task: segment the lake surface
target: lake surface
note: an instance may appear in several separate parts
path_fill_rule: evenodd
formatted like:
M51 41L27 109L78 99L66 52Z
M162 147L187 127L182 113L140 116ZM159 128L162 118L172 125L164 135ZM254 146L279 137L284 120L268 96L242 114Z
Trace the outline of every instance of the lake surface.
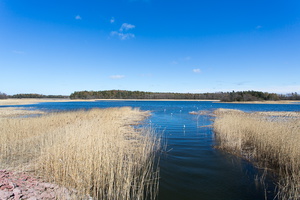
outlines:
M255 179L258 174L262 172L253 167L251 164L241 159L213 148L215 144L214 134L211 128L202 126L212 125L211 116L200 116L188 114L192 111L208 110L212 111L218 108L238 109L249 112L252 111L300 111L300 104L232 104L195 101L96 101L94 102L68 102L44 103L21 106L33 109L39 109L52 112L59 111L85 109L89 109L97 107L103 108L129 106L152 111L152 116L146 121L160 133L162 133L167 143L166 151L161 155L160 166L160 187L158 199L161 200L258 200L264 200L266 195L270 199L275 198L273 193L274 187L273 182L270 178L266 180L267 189L261 186Z

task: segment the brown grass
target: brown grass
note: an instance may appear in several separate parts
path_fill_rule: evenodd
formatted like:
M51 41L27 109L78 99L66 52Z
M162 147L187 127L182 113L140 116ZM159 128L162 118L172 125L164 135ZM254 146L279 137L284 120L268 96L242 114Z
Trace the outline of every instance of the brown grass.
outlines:
M278 193L278 198L296 200L300 199L300 112L271 112L247 113L237 110L230 110L220 109L215 111L216 117L213 125L217 140L219 141L218 148L219 148L239 156L242 156L258 165L260 167L266 168L277 175Z
M10 98L8 99L0 99L0 105L8 106L11 105L22 105L35 104L47 102L92 102L97 100L95 99L74 99L76 100L71 99L67 99L63 98L64 99L56 98L53 99L49 98L15 98Z
M265 100L267 101L242 101L226 102L217 102L220 103L224 103L239 104L289 104L300 103L300 101L298 100L285 100L271 101Z
M0 107L0 118L15 117L27 116L31 116L45 114L45 112L38 110L27 110L30 108L16 107L18 108L12 107Z
M155 199L158 188L158 169L154 164L155 155L160 147L160 142L150 129L134 129L132 125L136 125L150 113L127 107L121 108L95 109L88 111L81 111L52 114L34 118L0 118L0 167L2 168L27 171L31 170L45 179L59 184L66 187L76 189L80 195L89 195L97 199L144 199L148 197Z

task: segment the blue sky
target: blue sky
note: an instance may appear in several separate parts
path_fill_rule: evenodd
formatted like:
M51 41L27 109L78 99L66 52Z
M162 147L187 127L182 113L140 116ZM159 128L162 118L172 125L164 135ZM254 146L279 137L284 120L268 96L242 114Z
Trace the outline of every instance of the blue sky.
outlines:
M300 92L300 0L294 0L153 0L68 0L0 0L0 91L8 94L25 93L56 94L68 95L74 91L89 90L104 90L117 89L162 92L208 92L252 90L281 93Z

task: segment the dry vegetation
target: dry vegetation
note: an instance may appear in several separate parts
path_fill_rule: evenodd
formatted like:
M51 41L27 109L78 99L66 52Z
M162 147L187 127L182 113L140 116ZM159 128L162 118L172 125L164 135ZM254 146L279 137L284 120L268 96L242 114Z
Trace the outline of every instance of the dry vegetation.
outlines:
M0 105L20 105L35 104L45 102L67 102L72 100L64 99L52 99L38 98L40 99L32 98L15 99L9 98L11 99L1 99L0 101Z
M267 112L247 113L237 110L231 110L219 109L215 111L216 117L213 127L219 144L218 148L220 148L231 153L242 156L258 165L260 167L266 168L277 176L278 192L278 199L287 199L296 200L300 199L300 116L300 112Z
M30 108L16 107L18 108L12 107L0 107L0 118L7 117L20 117L33 116L37 116L43 114L45 114L45 112L38 110L27 110Z
M160 146L159 138L155 137L150 129L136 129L131 126L137 124L146 117L149 113L127 107L122 108L96 109L88 111L81 111L51 114L33 118L0 118L0 168L22 171L31 171L47 180L78 191L80 195L89 195L97 199L144 199L148 198L155 199L158 188L158 168L154 163L155 156Z

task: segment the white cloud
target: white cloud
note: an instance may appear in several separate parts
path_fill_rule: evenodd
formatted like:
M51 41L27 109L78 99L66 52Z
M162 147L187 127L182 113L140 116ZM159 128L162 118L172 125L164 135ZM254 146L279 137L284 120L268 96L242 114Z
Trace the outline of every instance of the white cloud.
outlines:
M82 19L80 15L76 15L78 16L75 16L76 21L77 20L81 20Z
M123 30L127 31L127 30L135 28L135 25L130 24L126 23L123 23L120 29L118 30L121 32L125 31Z
M109 34L112 36L116 36L120 38L118 39L124 40L128 39L135 38L135 35L132 33L124 33L124 31L127 31L131 29L135 28L135 25L130 24L126 23L123 23L120 29L118 30L120 31L113 31Z
M135 38L135 35L131 33L123 33L115 31L112 31L111 34L111 36L117 36L118 37L122 40L131 39L131 38Z
M108 78L112 79L121 79L125 77L124 75L113 75Z
M201 73L201 70L199 69L193 69L193 72L196 73Z
M179 63L176 61L172 61L171 64L176 65Z
M113 16L110 20L110 23L114 23L115 21L114 17Z
M255 27L257 28L255 29L261 29L263 27L259 25Z

